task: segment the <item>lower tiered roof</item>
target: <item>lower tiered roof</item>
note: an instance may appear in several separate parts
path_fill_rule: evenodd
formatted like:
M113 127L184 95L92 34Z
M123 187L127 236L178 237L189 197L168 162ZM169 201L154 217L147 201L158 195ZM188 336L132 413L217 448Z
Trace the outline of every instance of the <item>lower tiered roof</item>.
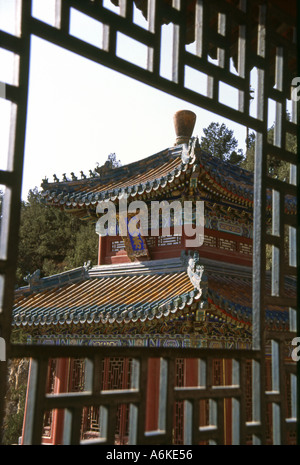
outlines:
M249 336L252 325L252 277L250 268L201 259L201 267L195 270L188 260L174 259L90 267L86 266L53 276L44 278L33 276L28 285L16 290L13 312L13 326L37 333L51 327L54 331L59 332L61 327L68 327L68 331L76 333L79 327L83 326L97 329L101 328L106 334L113 330L114 334L128 330L142 331L144 322L149 330L153 322L183 324L184 320L189 321L189 331L199 331L210 323L226 323L231 328L243 329ZM288 326L288 309L272 307L266 310L266 327L278 330L286 330ZM290 292L295 292L295 283L290 281Z

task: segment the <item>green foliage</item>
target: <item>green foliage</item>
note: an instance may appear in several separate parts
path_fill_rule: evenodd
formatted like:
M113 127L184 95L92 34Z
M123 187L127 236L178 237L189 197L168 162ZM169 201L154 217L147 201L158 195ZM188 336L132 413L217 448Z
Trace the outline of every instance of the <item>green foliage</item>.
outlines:
M245 157L240 166L244 169L253 172L254 170L255 150L256 137L254 132L250 133L249 134L246 141L247 145L246 157Z
M75 239L75 244L73 248L68 250L66 257L66 262L70 264L74 267L81 266L87 261L91 259L93 263L97 262L98 242L98 236L95 232L95 225L88 223L79 229L76 234Z
M13 405L18 405L17 411L5 416L4 432L2 441L3 445L9 445L18 444L18 440L22 433L23 421L25 404L26 394L26 386L27 385L23 384L16 389L14 388L9 388L9 402Z
M247 147L246 156L241 149L237 149L238 142L234 135L233 131L227 128L225 124L222 124L211 122L207 128L203 129L204 135L201 139L200 145L202 149L223 160L228 161L233 164L238 165L249 171L254 171L255 147L256 139L254 131L249 133L246 141ZM288 179L290 168L288 163L280 160L273 156L269 156L267 162L267 169L270 176L283 180ZM286 134L286 150L296 153L297 151L297 138L291 134ZM268 130L268 142L273 144L274 136L274 125ZM287 119L291 118L287 113Z
M290 164L281 160L274 156L267 156L267 168L268 176L283 181L289 181L290 175ZM242 162L241 167L252 172L254 171L255 149L255 134L251 132L249 139L247 152L245 160ZM285 149L293 153L297 153L297 138L291 134L286 134L286 144ZM284 243L284 248L285 260L288 265L289 258L289 235L288 230L285 230L283 239ZM271 271L272 265L272 246L267 244L266 251L266 269ZM274 144L274 125L268 130L268 141L270 144ZM271 218L266 219L271 225ZM286 118L289 118L288 113Z
M27 202L22 203L21 214L21 219L19 237L19 254L17 268L17 285L24 285L24 276L31 274L38 269L41 271L41 276L46 276L64 271L64 270L83 265L84 262L90 260L94 263L97 261L97 251L98 237L93 227L82 222L72 215L58 208L45 205L40 194L36 188L29 192ZM80 253L74 252L78 246ZM80 238L84 238L82 243L80 243Z
M27 341L28 335L22 327L15 327L15 325L12 329L11 336L11 342L15 344L25 344Z
M40 269L41 277L51 275L80 266L89 261L97 264L98 248L98 236L95 231L95 225L83 222L73 215L59 208L46 205L38 188L29 191L27 201L22 203L19 237L19 255L17 267L17 286L24 286L24 277ZM121 165L115 153L111 153L102 167L95 168L98 173L115 168ZM0 207L2 197L0 192Z
M219 123L211 122L208 127L203 129L204 134L201 138L200 146L204 151L208 152L222 160L226 160L233 164L240 164L244 158L243 152L241 149L237 149L238 143L237 139L234 136L232 130L228 129L224 123L220 125Z
M26 394L29 365L29 359L21 358L23 359L12 359L8 361L8 387L5 398L5 412L3 434L1 440L1 444L7 445L18 444L18 440L22 433L23 422ZM14 342L24 342L23 338L26 334L21 330L16 332Z
M267 161L267 169L269 176L283 180L289 180L290 172L290 167L289 163L283 161L273 156L268 156ZM248 138L246 158L242 162L240 166L245 169L254 172L255 148L256 139L255 137L255 133L250 133ZM296 154L297 152L297 139L294 135L287 133L286 136L286 141L285 148L286 150ZM268 136L267 136L269 144L274 144L274 124L268 131ZM291 119L288 113L287 114L287 119Z

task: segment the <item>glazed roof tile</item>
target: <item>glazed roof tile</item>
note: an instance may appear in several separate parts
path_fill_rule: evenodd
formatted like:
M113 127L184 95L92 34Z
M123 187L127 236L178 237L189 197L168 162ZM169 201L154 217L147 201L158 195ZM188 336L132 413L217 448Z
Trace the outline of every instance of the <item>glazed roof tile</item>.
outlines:
M17 290L15 294L15 303L13 311L13 324L17 326L29 326L67 324L99 324L125 323L165 318L196 303L207 299L209 306L208 314L213 321L226 320L250 329L252 322L252 285L251 270L241 267L230 265L221 266L206 259L205 270L207 281L207 292L204 298L192 283L186 270L179 259L170 259L169 261L161 260L150 262L94 267L90 269L81 268L52 277L42 279ZM272 328L287 329L289 314L288 309L272 307L266 310L267 326ZM289 282L289 292L295 292L295 282Z
M192 176L196 177L201 187L205 190L223 199L252 208L253 202L253 173L200 150L198 138L192 138L189 145L185 144L166 149L156 154L136 162L102 172L98 176L83 179L49 183L46 179L42 184L43 190L42 194L47 203L59 206L63 206L68 209L95 208L98 202L109 200L113 201L124 196L136 198L140 196L168 188L179 184L179 179L183 173L188 179ZM287 212L295 213L296 209L296 198L291 195L286 198L286 206ZM271 206L271 191L267 197L268 206ZM294 186L290 186L291 191Z
M211 274L209 281L208 296L208 302L212 304L219 310L219 314L225 315L239 322L241 322L249 326L252 324L252 278L244 276L231 275L224 273L220 273L216 272ZM278 306L272 305L267 307L265 311L266 315L266 325L267 329L284 329L288 330L289 318L289 311L287 307ZM286 282L285 287L289 296L296 296L296 280L290 277ZM269 275L266 280L266 293L271 294L270 290L271 288Z
M179 147L165 150L140 161L112 169L97 176L79 180L68 181L49 183L44 182L42 185L44 190L43 194L47 201L70 207L94 204L105 199L113 199L120 195L125 193L133 197L146 191L147 192L152 189L156 189L160 186L172 181L175 177L180 175L181 171L187 169L188 163L183 163L181 157L182 151Z
M190 177L197 169L201 169L197 175L209 189L213 188L217 194L221 194L239 202L243 201L250 205L253 200L253 177L251 173L229 163L220 160L204 152L199 148L198 139L191 139L189 147L185 144L170 148L137 162L110 170L95 177L72 181L54 182L43 182L43 195L48 202L58 205L63 205L70 208L75 207L91 206L102 200L114 200L121 197L125 194L129 197L134 197L172 185L181 174L186 172Z
M18 290L13 312L14 324L18 325L70 323L93 323L134 322L138 320L143 321L147 319L159 318L175 312L179 309L191 304L197 297L198 293L194 289L185 271L169 273L132 274L112 277L111 275L93 277L87 276L80 282L70 283L60 286L53 286L44 279L39 286L32 290L30 294L26 288Z

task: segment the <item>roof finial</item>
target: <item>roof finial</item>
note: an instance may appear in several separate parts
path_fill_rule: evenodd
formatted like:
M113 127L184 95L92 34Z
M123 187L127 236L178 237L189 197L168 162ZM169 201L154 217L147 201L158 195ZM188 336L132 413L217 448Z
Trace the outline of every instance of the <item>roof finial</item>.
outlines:
M192 135L196 120L196 115L194 112L187 110L180 110L175 113L173 118L174 122L175 129L176 135L176 140L175 145L188 144Z

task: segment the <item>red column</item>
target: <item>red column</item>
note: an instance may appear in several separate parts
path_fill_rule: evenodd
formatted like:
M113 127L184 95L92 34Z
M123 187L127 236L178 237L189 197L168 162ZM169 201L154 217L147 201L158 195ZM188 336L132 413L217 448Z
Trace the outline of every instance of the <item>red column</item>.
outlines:
M153 358L148 360L147 392L146 413L146 431L152 431L158 429L159 400L159 393L160 371L160 359L156 358L156 359Z
M188 358L184 360L184 387L197 387L198 385L198 359L194 359ZM185 433L183 426L183 439L185 436L186 431ZM183 410L183 415L184 417L185 413ZM201 404L200 404L198 408L199 409Z
M184 385L190 387L196 387L198 384L198 360L196 359L186 359L185 362L185 380Z
M46 437L42 438L42 444L61 444L62 442L63 433L64 411L60 410L54 410L52 416L51 433L51 437ZM53 394L55 394L63 392L67 392L67 388L69 367L69 359L58 359L57 361ZM26 418L28 407L28 387L27 389L25 405L23 428L21 444L25 443L24 442L24 434L26 426ZM31 360L30 365L28 379L28 386L30 386L31 366Z
M26 425L27 412L28 408L28 400L30 381L32 359L30 359L29 365L28 378L26 394L25 404L23 421L22 432L21 445L24 445L24 437Z
M224 408L225 434L225 445L231 445L232 443L232 400L231 398L229 399L224 399ZM232 360L224 360L224 364L223 368L224 372L223 377L224 375L224 383L229 386L232 385Z
M69 359L63 358L65 359L58 359L56 369L56 376L54 390L54 394L62 393L68 391L68 386L69 364ZM57 444L62 444L63 438L64 410L54 410L53 414L52 427L52 444L56 445Z

